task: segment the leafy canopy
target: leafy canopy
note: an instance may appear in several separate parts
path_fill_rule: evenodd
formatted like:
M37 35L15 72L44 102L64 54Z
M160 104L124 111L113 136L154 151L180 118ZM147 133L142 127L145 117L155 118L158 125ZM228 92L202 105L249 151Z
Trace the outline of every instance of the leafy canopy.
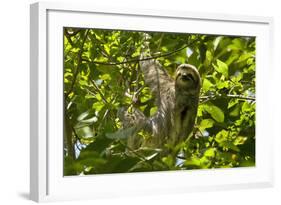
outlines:
M128 172L195 169L254 166L255 162L255 37L223 36L192 34L158 33L149 33L151 37L150 42L151 55L159 57L157 59L172 76L177 66L183 63L188 63L196 66L202 78L202 86L196 124L192 134L187 140L172 148L179 153L178 157L171 155L161 156L159 149L144 148L136 150L129 150L122 135L113 135L123 126L116 114L121 107L137 107L147 116L153 115L157 110L154 100L149 89L145 84L138 62L143 41L142 32L89 29L64 28L64 165L64 175L79 175ZM145 133L139 132L140 137L148 137Z

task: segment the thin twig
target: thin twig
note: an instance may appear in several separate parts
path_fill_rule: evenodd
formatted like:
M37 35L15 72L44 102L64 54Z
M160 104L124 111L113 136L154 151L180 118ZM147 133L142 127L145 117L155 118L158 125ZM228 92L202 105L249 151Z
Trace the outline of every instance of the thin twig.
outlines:
M247 100L254 101L257 99L253 97L249 97L240 95L236 95L228 94L227 97L231 98L235 98Z
M178 155L177 154L176 158L184 160L186 160L186 158L182 156Z
M89 61L89 62L97 64L112 66L113 65L119 65L129 63L144 61L153 59L157 59L157 58L169 56L174 54L188 47L188 45L186 45L182 47L173 51L162 54L157 55L153 56L153 55L150 57L148 57L141 59L138 57L139 58L130 59L126 61L118 62L105 62L93 61Z
M256 101L256 98L252 97L250 97L241 95L225 94L227 95L218 94L217 95L203 96L200 97L200 100L202 100L201 103L204 103L210 100L212 100L220 98L233 98L243 100Z
M119 143L126 147L129 151L139 158L144 162L151 166L152 169L154 169L153 165L148 161L150 160L148 160L144 157L128 146L119 140Z
M95 81L90 78L89 77L90 81L95 88L96 90L100 95L103 101L107 104L108 104L108 102L106 98L104 96L102 92L99 88L95 82Z

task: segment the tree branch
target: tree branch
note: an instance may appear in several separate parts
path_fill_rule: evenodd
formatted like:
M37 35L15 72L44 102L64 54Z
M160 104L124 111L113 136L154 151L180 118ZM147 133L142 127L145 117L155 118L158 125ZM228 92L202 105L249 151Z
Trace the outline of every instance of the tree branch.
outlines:
M152 171L154 169L153 164L150 163L149 160L148 161L145 157L138 153L133 149L128 146L121 141L119 139L119 143L123 145L125 147L131 152L129 153L132 153L137 157L150 166L151 166Z
M75 158L75 150L73 144L74 144L73 142L72 133L73 129L70 123L70 119L67 113L65 113L64 120L64 137L66 141L66 143L67 153L69 157L74 160Z
M71 37L67 31L66 29L65 31L65 35L68 41L73 48L73 42L71 38Z
M72 91L75 84L76 80L77 77L79 72L79 68L82 62L82 56L84 49L83 51L84 44L86 40L89 30L86 30L86 32L82 41L78 55L78 60L76 70L74 74L73 78L69 91L66 93L66 97L69 96L69 95Z
M205 96L201 96L200 99L201 101L202 99L201 103L204 103L210 100L212 100L220 98L233 98L243 100L256 101L256 98L252 97L250 97L241 95L225 94L227 95L218 94L217 95Z
M240 95L236 95L228 94L227 97L232 98L234 98L246 100L255 101L256 99L257 98L251 97L249 97Z

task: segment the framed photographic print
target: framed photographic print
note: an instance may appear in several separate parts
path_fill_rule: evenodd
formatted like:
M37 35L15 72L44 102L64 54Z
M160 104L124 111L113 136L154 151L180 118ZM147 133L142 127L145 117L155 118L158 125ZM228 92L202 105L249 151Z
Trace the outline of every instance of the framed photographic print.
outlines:
M272 138L270 116L266 108L270 106L270 79L272 75L271 55L272 37L272 19L267 17L234 16L230 15L192 13L194 12L97 8L93 5L50 3L36 3L31 6L31 153L31 199L37 201L62 200L122 196L153 193L167 193L223 189L262 187L272 186L273 181L272 148Z

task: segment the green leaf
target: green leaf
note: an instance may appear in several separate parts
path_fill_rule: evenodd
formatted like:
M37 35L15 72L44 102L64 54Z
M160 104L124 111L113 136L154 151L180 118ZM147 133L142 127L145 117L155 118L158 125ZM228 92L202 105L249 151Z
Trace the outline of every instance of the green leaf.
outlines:
M217 141L219 145L225 149L231 149L237 152L241 151L240 150L232 141L232 139L230 139L230 132L225 130L220 131L215 137L216 142Z
M99 119L95 116L92 117L88 119L81 120L82 123L91 123L99 121L97 120Z
M114 167L113 172L117 173L128 172L138 161L139 163L139 159L135 157L127 157L122 160Z
M210 119L206 119L202 120L199 126L199 129L202 131L206 129L206 128L210 128L213 127L214 123L214 120Z
M205 66L209 66L211 64L213 57L213 55L211 51L207 50L206 53L205 63L204 61L205 65Z
M222 130L216 134L215 139L219 144L220 144L225 141L227 141L228 133L226 130Z
M156 107L152 107L150 110L150 116L154 115L157 111L159 109Z
M192 56L188 57L188 63L196 66L197 68L200 64L199 55L199 52L198 54L195 50L191 55Z
M209 80L205 78L203 82L203 86L202 87L204 91L209 91L209 90L213 85Z
M63 166L64 171L63 171L64 176L76 175L80 173L83 169L83 165L82 165L79 163L78 163L69 156L65 157L64 158L64 168Z
M85 125L83 122L81 127L81 123L79 123L75 125L76 132L79 137L86 139L88 138L92 138L93 137L93 133L92 129L88 126L85 126Z
M136 127L134 126L132 127L131 127L119 130L113 133L106 133L106 137L110 139L125 139L135 134L136 130Z
M175 162L173 157L170 155L167 156L162 158L162 160L171 170L174 166L174 162Z
M104 106L104 103L99 101L97 102L95 102L92 107L93 109L99 112L100 111L101 111Z
M98 136L100 137L96 137L94 142L90 143L86 148L81 150L81 153L86 152L93 152L100 153L104 152L104 151L109 145L109 144L113 141L109 139L104 136Z
M228 49L235 50L243 50L245 45L245 42L240 38L236 38L232 40L232 45L231 43L228 47Z
M80 121L84 119L89 115L89 111L85 111L87 112L84 112L78 116L77 121Z
M215 65L213 64L214 67L216 71L222 74L227 78L228 76L228 66L227 64L223 62L218 59L217 60L217 65Z
M229 113L230 116L237 117L240 113L240 106L241 108L240 104L239 104L235 106L233 110Z
M177 56L179 57L176 57L176 62L180 63L181 64L185 63L185 58L181 56Z
M100 76L100 80L101 79L105 81L107 80L111 80L111 76L108 74L104 74Z
M219 36L217 37L216 37L213 43L214 47L214 50L216 50L220 42L223 38L223 36Z
M251 105L247 102L244 102L242 106L242 112L246 112L251 110L252 109L253 109Z
M208 104L204 106L204 110L210 114L212 118L218 122L222 123L223 121L224 123L224 114L222 110L218 107L210 103L208 103Z
M110 50L111 50L109 45L108 44L104 44L104 47L107 54L110 54Z
M231 99L228 104L228 108L227 106L228 109L232 107L238 103L238 99Z
M100 157L100 156L97 152L85 150L86 151L81 152L78 159L79 164L81 164L85 166L93 166L93 167L102 165L106 163L106 160Z
M95 96L91 94L86 94L85 97L87 99L91 99L95 98Z
M153 155L147 156L145 158L146 160L150 160L156 157L159 153L157 152L155 153L151 154Z
M185 166L189 169L196 169L201 168L201 163L199 158L195 157L191 158L193 159L186 160L184 163L184 167Z
M229 85L228 81L219 81L217 84L217 88L219 89L228 88L229 86Z
M210 148L206 150L204 154L205 157L211 157L211 158L215 156L216 150L215 148Z
M99 101L103 100L102 99L102 98L100 94L101 93L97 93L95 96L95 98Z
M234 142L234 145L241 145L245 143L248 138L243 136L240 136L236 137L236 138Z

